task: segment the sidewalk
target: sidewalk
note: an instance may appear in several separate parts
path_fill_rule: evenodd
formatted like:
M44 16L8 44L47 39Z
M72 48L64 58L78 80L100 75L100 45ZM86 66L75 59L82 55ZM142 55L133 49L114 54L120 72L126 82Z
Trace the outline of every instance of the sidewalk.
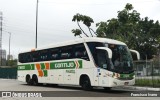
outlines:
M128 89L138 90L147 91L160 91L160 88L147 87L135 86L126 86L121 88Z

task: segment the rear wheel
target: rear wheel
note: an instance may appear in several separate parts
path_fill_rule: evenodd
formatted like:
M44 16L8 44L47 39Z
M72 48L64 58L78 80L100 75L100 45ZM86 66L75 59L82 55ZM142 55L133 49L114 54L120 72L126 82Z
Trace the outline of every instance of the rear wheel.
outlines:
M32 82L30 81L32 81L29 74L28 76L27 74L26 78L26 82L29 86Z
M38 79L36 75L33 75L32 80L32 85L38 85Z
M91 90L92 88L90 81L91 80L87 77L85 77L81 80L81 82L82 80L81 85L84 90Z

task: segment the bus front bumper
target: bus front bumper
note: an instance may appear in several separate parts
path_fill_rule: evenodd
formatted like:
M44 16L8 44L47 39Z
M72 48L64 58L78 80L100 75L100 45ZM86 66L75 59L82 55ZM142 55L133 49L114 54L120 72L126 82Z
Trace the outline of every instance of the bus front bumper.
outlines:
M130 80L121 80L116 78L112 78L109 85L111 87L124 86L134 85L135 83L135 78L134 78Z

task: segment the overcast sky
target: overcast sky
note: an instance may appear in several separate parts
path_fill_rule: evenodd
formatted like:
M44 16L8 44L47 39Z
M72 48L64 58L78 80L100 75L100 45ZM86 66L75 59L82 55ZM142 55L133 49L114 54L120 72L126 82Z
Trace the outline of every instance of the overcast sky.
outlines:
M118 17L117 16L117 11L124 9L126 3L130 3L133 5L134 9L138 11L141 15L141 17L149 17L149 19L158 20L160 21L160 12L159 14L160 6L160 0L39 0L38 25L38 47L42 47L59 42L65 41L69 40L79 38L77 37L75 38L71 32L72 28L78 28L77 24L74 22L72 22L72 17L77 13L90 16L92 18L93 18L95 23L102 21L106 21L109 19ZM11 54L13 54L15 58L19 52L21 52L35 48L35 44L36 12L36 4L37 0L0 0L0 11L3 12L3 33L2 48L7 50L7 55L8 53L9 34L6 32L10 32L12 33L11 40ZM91 28L96 29L94 24L93 24Z

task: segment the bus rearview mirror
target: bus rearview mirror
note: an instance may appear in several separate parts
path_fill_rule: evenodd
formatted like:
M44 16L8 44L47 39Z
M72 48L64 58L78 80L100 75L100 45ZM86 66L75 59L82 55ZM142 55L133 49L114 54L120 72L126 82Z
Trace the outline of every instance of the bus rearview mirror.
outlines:
M136 54L137 60L140 60L140 55L138 51L134 50L131 50L130 48L130 52Z
M96 47L96 49L99 49L107 51L108 55L108 59L109 57L111 60L112 56L112 52L111 49L110 49L106 47Z

